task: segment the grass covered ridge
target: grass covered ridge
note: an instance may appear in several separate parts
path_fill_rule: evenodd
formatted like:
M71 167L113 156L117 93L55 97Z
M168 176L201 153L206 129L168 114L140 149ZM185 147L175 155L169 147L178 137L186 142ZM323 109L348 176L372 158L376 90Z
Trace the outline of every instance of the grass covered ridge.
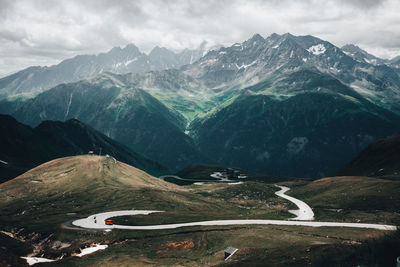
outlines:
M396 224L400 224L400 181L372 178L368 177L346 176L341 177L333 177L323 178L303 185L293 186L292 190L288 192L288 194L303 200L313 208L319 220L333 220L351 222L379 223Z

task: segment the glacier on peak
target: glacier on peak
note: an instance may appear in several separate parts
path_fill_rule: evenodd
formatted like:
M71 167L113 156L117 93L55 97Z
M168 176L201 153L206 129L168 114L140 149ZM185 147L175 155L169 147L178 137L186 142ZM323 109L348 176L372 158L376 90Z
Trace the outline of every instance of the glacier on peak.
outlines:
M319 55L325 53L326 49L324 45L323 44L319 44L317 45L311 46L311 47L307 49L307 51L315 55Z

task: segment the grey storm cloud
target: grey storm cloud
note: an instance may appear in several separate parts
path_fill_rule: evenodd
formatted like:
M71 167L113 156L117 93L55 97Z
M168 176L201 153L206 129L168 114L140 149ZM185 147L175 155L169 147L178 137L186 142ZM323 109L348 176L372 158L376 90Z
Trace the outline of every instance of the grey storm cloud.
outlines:
M143 51L148 52L156 45L162 46L175 50L198 47L205 40L210 46L218 44L228 45L246 40L257 32L265 37L275 32L280 34L288 32L297 35L314 35L340 46L349 43L353 43L378 56L388 58L400 55L400 4L398 0L221 0L121 0L117 1L107 0L75 0L63 1L41 0L0 0L0 77L32 65L44 65L55 64L64 59L80 54L92 54L107 51L113 47L134 43Z
M386 0L342 0L341 2L344 4L349 4L362 9L368 9L375 8L382 5Z

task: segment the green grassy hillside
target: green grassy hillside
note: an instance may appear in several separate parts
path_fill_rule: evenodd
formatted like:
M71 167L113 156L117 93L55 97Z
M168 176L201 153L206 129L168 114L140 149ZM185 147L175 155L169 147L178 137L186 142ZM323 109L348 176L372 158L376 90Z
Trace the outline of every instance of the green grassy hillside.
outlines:
M75 119L69 120L65 122L55 121L45 121L35 128L30 127L20 123L10 116L6 115L0 115L0 135L1 141L0 158L3 162L0 163L0 183L15 177L32 168L52 159L68 156L86 154L91 150L96 154L102 153L103 155L107 154L119 160L156 175L166 172L167 168L155 162L150 160L115 141L101 133Z
M265 185L263 190L270 200L261 203L258 194L246 196L235 193L228 193L231 185L209 187L206 192L194 187L182 187L163 181L129 165L116 161L111 158L87 155L70 157L53 160L37 167L10 181L0 184L0 211L2 215L0 221L0 230L15 238L7 241L6 249L0 252L0 259L9 261L16 260L17 255L24 256L14 247L21 247L21 252L34 251L34 255L45 255L49 257L60 256L62 252L69 256L81 247L96 242L106 242L117 244L128 238L142 237L150 233L130 231L114 231L106 235L102 232L77 231L61 228L62 223L75 219L86 217L94 213L117 210L134 209L165 210L165 216L157 217L137 216L136 223L146 222L152 224L165 221L204 219L258 218L286 218L291 216L287 211L287 202L274 196L275 186ZM58 242L71 244L67 248L59 250L51 247ZM171 234L180 230L160 231L156 233ZM263 206L262 210L255 208ZM11 260L9 255L14 255Z
M338 221L355 222L377 222L400 225L400 181L363 177L349 176L347 177L332 177L320 179L312 182L294 187L290 195L303 200L311 206L314 210L318 219L321 220L333 219Z
M337 175L350 175L365 176L389 178L398 180L400 177L400 136L392 137L378 140L370 145L365 149L356 157L349 162L344 168L337 173Z
M61 261L51 263L50 266L85 266L180 265L189 266L222 265L258 265L267 263L273 266L285 265L296 266L325 264L329 262L353 265L390 262L399 244L398 234L375 230L354 229L243 225L239 226L213 226L151 231L137 231L115 230L110 232L87 230L72 230L64 227L63 223L73 219L81 218L99 212L128 209L164 210L165 212L145 216L115 217L115 222L122 224L154 224L219 219L283 219L293 217L287 211L296 207L273 193L278 189L272 184L253 182L234 185L217 183L203 186L195 185L181 187L155 178L140 170L110 158L95 156L76 156L54 160L41 165L12 180L0 185L0 238L2 245L0 252L0 264L25 267L25 262L18 257L29 255L51 258L64 257ZM316 208L317 219L336 220L335 215L319 213L317 191L331 203L335 201L321 191L321 186L311 186L319 182L285 182L299 193L302 189L310 193L302 196ZM95 243L108 244L108 249L81 258L73 257L80 249ZM391 183L393 190L378 180L369 185L384 188L387 196L383 194L375 196L376 201L395 198L398 191ZM223 250L228 246L238 247L239 251L227 262L223 262ZM332 185L345 191L349 184L340 179ZM374 222L380 222L381 218L376 217ZM327 187L325 191L335 190Z

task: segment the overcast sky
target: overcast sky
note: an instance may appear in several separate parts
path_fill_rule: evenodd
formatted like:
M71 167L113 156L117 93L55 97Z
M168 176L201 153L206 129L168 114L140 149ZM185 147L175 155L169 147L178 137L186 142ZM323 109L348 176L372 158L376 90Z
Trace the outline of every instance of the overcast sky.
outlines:
M214 0L68 0L62 1L52 0L0 0L0 77L32 65L51 65L78 54L91 54L107 51L115 46L124 46L128 43L135 43L143 52L148 52L156 45L178 50L186 47L195 48L205 39L209 45L219 44L230 45L236 42L241 42L258 33L265 37L275 32L279 34L289 32L296 35L313 35L339 46L349 43L356 44L371 53L384 58L389 58L400 55L400 0Z

